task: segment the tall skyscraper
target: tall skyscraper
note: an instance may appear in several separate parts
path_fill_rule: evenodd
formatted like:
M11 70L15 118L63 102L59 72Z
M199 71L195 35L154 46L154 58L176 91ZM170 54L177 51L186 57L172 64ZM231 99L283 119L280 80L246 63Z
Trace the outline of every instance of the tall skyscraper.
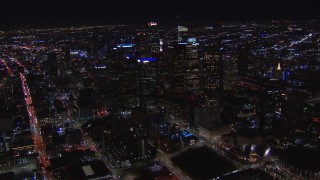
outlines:
M167 50L171 52L167 52L169 60L168 63L168 74L169 78L168 79L168 83L170 86L171 91L175 94L178 93L178 94L184 92L186 88L185 78L186 74L186 65L185 61L186 51L186 45L184 44L177 44L172 48L171 48Z
M79 119L83 120L84 119L89 119L93 117L93 108L94 104L93 89L85 89L81 91L80 90L80 95L78 105L78 109Z
M135 39L137 54L138 57L153 57L158 55L160 51L160 36L157 27L157 26L152 25L154 26L149 26L145 29L141 31L140 31L136 34Z
M155 104L155 100L154 98L156 94L157 86L157 71L156 66L157 68L156 58L140 58L136 61L138 61L139 77L139 94L140 106L147 107L145 106L153 105Z
M206 47L204 50L203 81L203 89L207 92L214 92L217 90L223 90L224 81L224 77L223 56L223 48L216 46L212 46L210 47Z
M238 59L236 51L232 51L229 49L224 49L223 54L223 64L224 84L224 89L232 89L237 80L238 70L237 58Z
M199 91L200 89L200 66L198 50L198 46L199 44L197 43L195 38L189 38L187 43L186 46L186 54L185 58L186 70L186 90L191 91Z
M238 56L237 63L238 77L240 77L241 78L246 76L248 72L249 60L249 49L246 45L240 44L238 46Z
M58 66L57 57L56 53L52 52L53 53L49 53L47 57L48 72L50 76L57 76L58 74Z

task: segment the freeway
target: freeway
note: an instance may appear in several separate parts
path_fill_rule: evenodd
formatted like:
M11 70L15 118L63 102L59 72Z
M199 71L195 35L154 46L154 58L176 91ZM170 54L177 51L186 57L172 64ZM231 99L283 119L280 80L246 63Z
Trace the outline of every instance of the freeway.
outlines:
M51 173L47 171L47 168L50 164L46 155L45 145L44 147L42 138L40 126L38 122L34 108L32 104L32 99L30 93L30 91L25 77L21 72L20 74L20 78L22 83L22 87L26 103L26 105L29 117L31 129L32 134L34 143L34 151L39 154L38 155L38 159L39 163L43 166L42 170L42 174L44 179L53 179L52 175Z
M10 76L13 76L12 70L10 68L7 64L6 61L5 61L2 59L0 59L0 62L2 62L6 68Z
M26 79L25 75L21 73L19 73L21 82L22 89L24 94L25 103L27 110L29 118L32 137L34 144L34 150L38 155L38 162L43 165L42 172L43 179L53 179L52 174L45 169L50 165L50 164L47 157L46 156L46 151L44 147L42 138L41 133L40 126L37 119L32 102L32 98L31 97L29 88ZM0 59L0 62L2 62L6 68L10 76L14 76L13 72L4 59ZM21 63L16 59L12 58L16 64L17 64L25 69L24 65Z

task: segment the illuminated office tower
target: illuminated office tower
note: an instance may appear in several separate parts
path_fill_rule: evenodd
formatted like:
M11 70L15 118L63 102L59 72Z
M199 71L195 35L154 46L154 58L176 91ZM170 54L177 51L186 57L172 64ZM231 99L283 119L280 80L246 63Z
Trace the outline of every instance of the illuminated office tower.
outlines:
M186 54L185 58L186 70L186 90L191 91L199 91L200 89L200 67L198 51L198 47L199 43L197 43L195 38L189 38L187 43L186 46Z
M147 31L147 45L150 50L150 56L155 57L153 56L157 56L160 52L161 50L161 46L163 45L163 42L161 42L159 31L157 27L157 25L152 25L154 26L150 26ZM152 23L156 24L155 22Z
M223 52L223 48L210 46L212 47L206 47L204 50L203 80L203 89L207 92L214 92L217 90L222 90L224 85L224 81Z
M151 58L139 58L137 59L139 72L139 94L140 106L146 107L147 106L154 105L155 103L155 99L157 87L157 68L156 70L157 65L156 58L149 57Z
M138 32L135 37L135 41L137 53L138 58L139 57L147 57L145 56L150 55L151 51L149 51L149 48L147 46L147 37L146 32Z
M157 56L160 52L160 38L158 30L156 25L154 25L154 21L151 27L151 25L145 29L141 31L140 31L136 34L135 39L137 54L138 57L152 57Z
M232 89L237 80L238 71L237 60L238 59L237 54L235 51L234 51L227 50L223 51L223 58L224 80L224 89Z
M155 104L155 98L157 90L158 85L157 80L157 60L159 56L160 52L160 39L158 31L156 27L155 23L149 23L150 26L142 32L137 33L135 40L137 53L136 54L138 66L138 70L139 98L139 105L143 107L150 106Z
M186 87L186 81L185 83L186 77L186 65L185 61L186 51L186 44L176 44L175 46L169 49L166 53L169 54L168 59L169 57L168 65L169 63L168 70L168 74L169 78L168 79L168 83L170 87L171 92L175 94L179 94L185 91Z

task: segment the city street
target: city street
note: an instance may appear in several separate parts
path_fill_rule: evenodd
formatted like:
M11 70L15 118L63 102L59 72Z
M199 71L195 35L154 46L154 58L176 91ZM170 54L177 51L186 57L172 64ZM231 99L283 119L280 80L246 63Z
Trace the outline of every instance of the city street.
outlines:
M34 149L37 154L38 152L38 156L39 164L43 165L42 166L42 169L43 177L50 180L53 179L52 175L51 173L47 171L47 168L50 164L46 155L46 151L44 146L43 143L40 126L37 119L36 115L34 111L34 108L32 104L32 100L25 76L21 73L20 72L20 77L22 84L22 88L24 93L26 104L27 109L29 116L30 121L30 125L32 129L32 133L34 142Z

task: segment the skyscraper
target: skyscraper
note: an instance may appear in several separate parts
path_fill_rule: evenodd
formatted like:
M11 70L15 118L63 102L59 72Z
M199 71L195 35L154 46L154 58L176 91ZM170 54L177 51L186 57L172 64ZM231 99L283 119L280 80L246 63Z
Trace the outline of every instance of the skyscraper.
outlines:
M247 45L239 44L238 47L238 56L237 63L238 77L240 77L241 78L246 76L248 72L249 60L249 51L248 47L245 46Z
M185 58L186 70L186 90L191 91L199 91L200 89L200 66L198 50L198 46L199 44L197 43L195 38L189 38L187 43L186 46L186 54Z
M160 50L160 36L158 31L157 26L148 26L147 28L143 30L138 32L135 37L135 39L137 54L138 57L151 57L156 56L159 54Z
M157 68L156 58L140 58L136 61L138 61L139 77L139 94L140 106L144 106L143 107L155 104L155 99L154 99L157 88L157 71L156 66Z
M57 57L56 53L52 52L48 54L47 59L48 68L48 72L50 76L57 76L58 74L58 66Z
M224 81L224 77L223 56L223 48L221 48L217 46L209 46L211 47L206 47L204 50L204 57L203 78L203 89L207 92L211 93L217 90L221 90L223 89Z

